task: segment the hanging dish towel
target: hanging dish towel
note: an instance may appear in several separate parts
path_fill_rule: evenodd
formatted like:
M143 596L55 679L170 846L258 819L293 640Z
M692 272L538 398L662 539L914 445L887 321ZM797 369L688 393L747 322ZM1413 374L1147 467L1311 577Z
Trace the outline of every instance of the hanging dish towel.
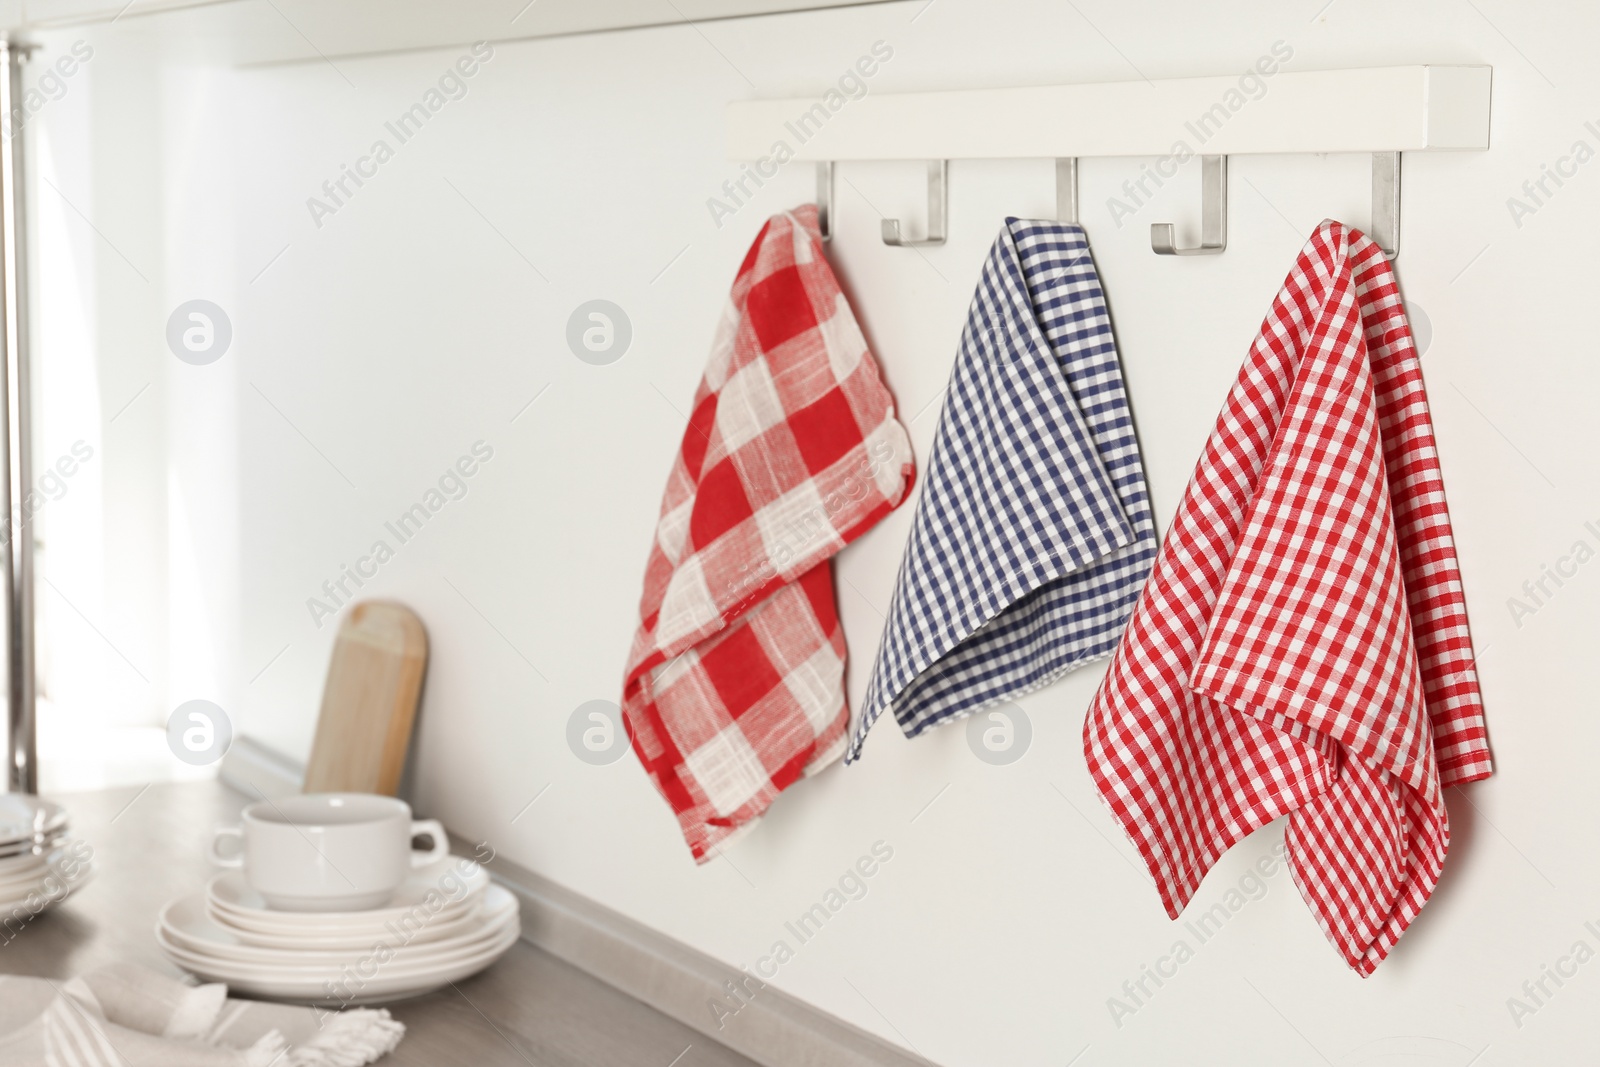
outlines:
M718 843L763 813L780 791L838 758L845 745L849 716L844 693L845 641L836 610L830 558L894 509L909 492L915 465L907 434L895 417L893 401L820 246L815 206L769 219L741 265L666 491L645 578L639 628L626 671L623 708L640 759L674 812L696 861L704 862Z
M64 983L41 978L0 975L0 1067L127 1067L133 1063L174 1067L358 1067L378 1061L397 1046L406 1029L385 1010L355 1009L340 1012L228 998L225 984L190 985L132 964L111 964Z
M1448 824L1441 788L1486 777L1491 767L1463 595L1419 363L1390 264L1369 237L1328 220L1308 242L1262 326L1166 537L1164 548L1086 721L1084 750L1098 790L1145 859L1170 917L1176 918L1218 856L1253 830L1287 813L1286 851L1296 883L1332 943L1363 977L1375 970L1431 895L1447 852Z
M1140 457L1108 315L1084 231L1078 225L1008 219L988 256L969 314L869 688L846 761L857 759L869 728L889 708L908 737L1045 685L1076 667L1111 653L1152 564L1156 543Z

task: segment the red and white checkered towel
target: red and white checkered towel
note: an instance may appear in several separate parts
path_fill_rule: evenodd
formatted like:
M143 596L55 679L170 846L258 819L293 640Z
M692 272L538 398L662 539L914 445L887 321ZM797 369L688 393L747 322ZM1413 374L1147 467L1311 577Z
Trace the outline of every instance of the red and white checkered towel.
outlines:
M1218 856L1253 830L1286 813L1289 868L1326 934L1356 972L1369 976L1419 912L1438 881L1450 834L1441 788L1487 777L1491 764L1462 590L1423 382L1393 271L1376 244L1359 232L1327 220L1307 243L1263 325L1198 466L1085 725L1085 751L1098 790L1144 857L1170 916L1176 918Z
M676 814L696 861L704 862L717 844L764 812L780 791L843 754L849 715L844 692L846 646L836 610L830 558L905 500L915 472L910 443L870 352L820 246L815 206L770 218L740 267L668 484L645 577L641 619L626 672L623 706L637 755Z

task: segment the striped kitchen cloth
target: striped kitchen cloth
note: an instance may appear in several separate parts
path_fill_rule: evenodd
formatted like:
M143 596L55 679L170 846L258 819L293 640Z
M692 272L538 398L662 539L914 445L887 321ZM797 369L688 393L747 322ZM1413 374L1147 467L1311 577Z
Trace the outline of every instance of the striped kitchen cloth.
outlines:
M890 708L907 737L1048 684L1069 670L1112 653L1151 566L1157 548L1142 466L1105 301L1083 229L1074 224L1008 219L991 250L972 302L868 691L846 760L858 759L867 732L883 710Z
M382 1009L329 1010L232 998L223 983L193 985L131 963L111 963L64 982L53 979L0 974L0 1067L129 1067L134 1064L167 1067L361 1067L387 1057L403 1037L406 1028Z
M1442 788L1486 777L1492 769L1459 572L1420 366L1393 271L1380 249L1361 233L1329 220L1319 227L1301 253L1260 330L1194 473L1151 577L1087 718L1083 744L1097 790L1145 859L1169 916L1176 918L1220 854L1254 830L1287 814L1287 858L1296 883L1330 941L1358 974L1370 976L1426 902L1440 875L1450 835Z

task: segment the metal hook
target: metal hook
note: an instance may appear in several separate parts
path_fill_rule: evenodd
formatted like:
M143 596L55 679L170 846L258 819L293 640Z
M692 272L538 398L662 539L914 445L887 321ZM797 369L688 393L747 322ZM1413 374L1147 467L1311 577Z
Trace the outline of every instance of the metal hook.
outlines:
M942 245L946 239L946 210L947 160L929 161L928 168L928 236L917 241L902 238L900 220L883 218L881 225L882 238L885 244L893 246L910 247Z
M1202 214L1201 245L1190 248L1178 248L1175 244L1175 227L1169 223L1155 223L1151 225L1151 239L1153 250L1160 255L1209 255L1224 252L1226 244L1227 156L1202 156Z
M1369 235L1390 260L1397 258L1399 238L1401 179L1400 152L1373 153L1371 167L1372 223Z
M1077 157L1064 157L1056 159L1055 172L1057 219L1061 222L1075 225L1079 224L1078 204Z
M832 237L833 201L833 161L816 163L816 198L820 239L824 243L830 242Z

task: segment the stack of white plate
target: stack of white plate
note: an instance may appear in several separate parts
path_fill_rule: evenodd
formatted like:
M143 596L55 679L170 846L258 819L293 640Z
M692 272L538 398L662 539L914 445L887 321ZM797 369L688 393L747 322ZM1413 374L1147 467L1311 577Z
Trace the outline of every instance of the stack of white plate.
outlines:
M25 794L0 794L0 919L11 919L21 913L29 918L62 900L88 880L92 873L88 844L67 835L68 818L65 809L51 801Z
M175 900L162 911L155 935L167 957L203 979L227 983L234 992L260 997L346 1006L381 1003L419 995L487 968L520 938L518 901L510 892L492 884L479 865L454 857L415 871L385 907L357 912L292 912L272 910L235 870L215 877L204 890Z

